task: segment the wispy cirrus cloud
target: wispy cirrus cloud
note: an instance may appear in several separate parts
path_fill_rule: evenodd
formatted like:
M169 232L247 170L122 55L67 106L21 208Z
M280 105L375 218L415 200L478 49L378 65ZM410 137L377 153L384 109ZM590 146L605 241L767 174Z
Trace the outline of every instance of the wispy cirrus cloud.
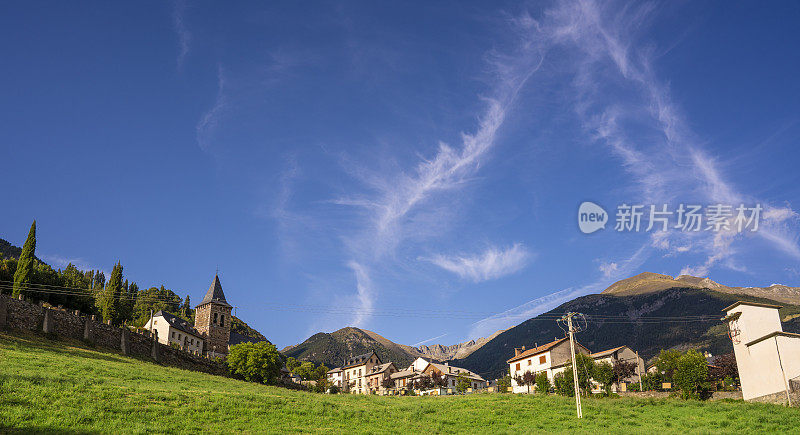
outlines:
M621 259L611 263L613 267L601 267L604 271L603 277L592 282L578 287L569 287L529 301L513 308L475 322L471 325L468 337L473 338L488 336L499 330L505 329L555 308L564 303L577 297L600 292L618 280L629 275L644 263L652 250L651 246L645 245L636 250L630 257Z
M209 151L211 142L217 130L222 117L228 108L229 104L227 93L227 80L225 72L222 66L218 64L217 73L217 94L214 103L211 108L203 114L196 125L196 139L199 147L204 151Z
M179 52L176 60L178 71L182 70L185 61L190 51L192 36L185 23L185 18L184 18L187 7L186 0L175 0L173 7L173 12L172 16L173 20L173 26L178 39L178 44Z
M469 279L475 282L480 282L498 278L518 272L527 265L532 255L524 246L519 243L505 249L491 247L481 254L470 256L447 256L439 254L428 258L424 257L420 259L430 262L446 270L456 274L463 279Z
M366 193L344 196L331 201L335 204L362 210L364 218L359 229L342 237L351 258L350 263L358 282L369 278L371 269L380 265L410 236L419 237L429 234L432 229L448 225L447 213L443 205L453 200L451 194L462 189L486 160L510 108L524 84L540 68L543 57L528 56L521 62L511 54L492 53L487 57L492 79L490 95L482 98L486 105L484 112L480 115L476 132L462 133L460 143L454 146L440 141L434 154L429 158L421 158L412 170L391 173L371 171L364 166L349 166L349 172L362 183ZM373 304L378 292L364 292L358 285L358 300L362 308ZM354 319L355 324L368 320L359 313Z

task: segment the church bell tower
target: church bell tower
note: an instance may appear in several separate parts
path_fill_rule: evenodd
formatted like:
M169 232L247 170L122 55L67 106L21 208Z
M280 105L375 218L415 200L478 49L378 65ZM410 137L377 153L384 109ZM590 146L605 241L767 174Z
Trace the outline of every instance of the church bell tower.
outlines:
M212 357L226 357L228 352L228 344L230 339L231 317L232 306L226 301L218 275L215 275L214 281L211 285L200 304L196 305L195 318L195 327L204 337L204 353Z

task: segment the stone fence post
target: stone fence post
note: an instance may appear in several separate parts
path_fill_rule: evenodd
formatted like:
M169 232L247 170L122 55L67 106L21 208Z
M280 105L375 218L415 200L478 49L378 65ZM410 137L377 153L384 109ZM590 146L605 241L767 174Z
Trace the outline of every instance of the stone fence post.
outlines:
M7 319L8 303L6 297L0 295L0 329L5 328L7 324Z
M122 327L121 342L120 344L123 355L130 355L130 330L126 327Z
M48 334L53 332L54 328L54 321L53 317L52 310L44 307L44 309L43 332Z
M159 345L160 343L155 339L152 340L151 356L155 362L160 362L160 352Z
M84 326L83 339L88 342L94 342L94 338L93 333L92 326L91 324L93 319L88 318L84 318ZM91 317L94 318L94 316Z

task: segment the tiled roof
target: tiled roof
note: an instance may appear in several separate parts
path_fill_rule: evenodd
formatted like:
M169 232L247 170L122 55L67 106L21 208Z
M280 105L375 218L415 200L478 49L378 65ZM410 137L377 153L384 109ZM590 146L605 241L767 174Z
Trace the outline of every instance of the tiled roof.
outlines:
M214 280L209 288L202 301L198 306L204 305L208 303L214 303L220 305L231 307L227 302L219 279L216 274Z
M529 349L507 360L507 363L510 363L514 361L539 354L547 351L551 349L564 341L568 340L568 337L565 337L554 341L534 348Z
M373 375L381 373L385 371L391 367L394 367L394 364L391 362L387 363L373 366L371 370L370 371L365 374L367 375Z
M166 311L160 310L153 315L153 318L159 317L163 317L166 322L171 326L188 334L193 335L197 337L203 337L190 323L185 320L178 317Z
M419 372L412 370L402 370L404 371L399 371L392 374L389 376L393 379L408 377L413 376L419 374Z
M597 358L605 356L612 354L617 351L626 347L627 346L620 346L618 347L590 354L589 356L593 358Z
M365 364L368 359L374 354L380 364L380 359L374 351L370 351L370 352L352 357L348 358L345 364L342 368L346 368L352 366Z
M481 376L474 373L466 369L453 366L436 363L431 362L430 365L434 366L437 370L446 375L463 375L469 378L480 381L486 381Z

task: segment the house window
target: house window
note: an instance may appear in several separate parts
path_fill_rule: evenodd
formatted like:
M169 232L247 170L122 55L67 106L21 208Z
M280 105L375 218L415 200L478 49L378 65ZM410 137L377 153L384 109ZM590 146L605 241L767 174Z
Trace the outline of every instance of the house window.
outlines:
M172 338L175 338L175 333L173 330L171 334Z
M541 355L539 359L539 363L542 364L546 363L546 355Z
M532 361L530 358L528 361L528 366L532 365Z
M521 369L520 364L521 363L517 363L516 366L516 371L519 371Z

